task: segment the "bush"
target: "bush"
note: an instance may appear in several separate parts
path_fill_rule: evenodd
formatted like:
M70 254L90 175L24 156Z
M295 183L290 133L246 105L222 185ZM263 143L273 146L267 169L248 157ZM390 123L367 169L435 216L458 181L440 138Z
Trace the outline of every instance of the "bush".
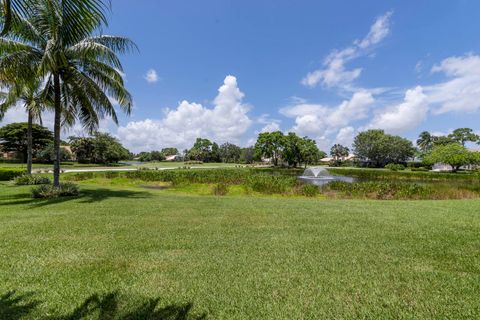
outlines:
M26 175L19 176L17 177L13 180L15 185L33 185L50 184L51 182L49 178L47 177L35 175L31 175L25 174Z
M252 175L247 178L245 183L247 190L251 190L257 192L268 194L285 194L293 189L297 183L297 177L283 176L259 175Z
M186 165L200 165L204 163L203 161L187 161L183 163Z
M217 196L223 196L227 194L228 194L228 190L229 188L227 184L223 183L217 183L213 188L213 189L212 193Z
M418 172L428 172L429 170L428 168L422 167L413 167L412 166L411 171Z
M309 197L313 197L317 196L320 192L320 190L318 186L310 184L305 184L301 186L300 190L300 194Z
M405 170L405 166L401 164L396 164L390 163L392 164L387 164L385 167L385 169L388 169L392 171L400 171Z
M26 173L24 169L14 168L0 168L0 181L9 181L19 176L21 176L25 174Z
M43 198L48 199L62 197L71 196L75 196L79 195L79 189L77 185L72 183L62 183L57 187L50 185L41 185L37 187L32 188L31 193L33 198Z
M340 192L348 197L363 198L380 199L384 200L389 199L426 199L433 198L435 193L431 186L415 184L416 183L392 183L380 181L359 182L353 183L349 183L341 181L334 181L323 187L326 189Z

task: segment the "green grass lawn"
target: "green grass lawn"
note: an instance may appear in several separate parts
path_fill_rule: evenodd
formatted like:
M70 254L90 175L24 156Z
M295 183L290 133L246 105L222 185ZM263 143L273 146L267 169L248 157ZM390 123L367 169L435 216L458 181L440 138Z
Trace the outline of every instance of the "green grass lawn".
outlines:
M480 315L480 201L331 201L300 198L220 197L191 195L129 187L82 185L82 197L47 201L29 199L29 188L0 184L0 319L197 319L205 315L208 319L402 319L423 318L478 319Z

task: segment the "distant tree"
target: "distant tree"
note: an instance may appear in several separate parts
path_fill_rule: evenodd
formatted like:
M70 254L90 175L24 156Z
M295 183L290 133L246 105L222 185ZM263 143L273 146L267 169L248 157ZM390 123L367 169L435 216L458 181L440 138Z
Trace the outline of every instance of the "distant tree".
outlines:
M121 160L129 159L131 153L125 148L124 148L118 140L109 134L107 133L96 132L94 135L93 140L94 149L93 154L93 162L103 164L116 163Z
M166 158L164 154L160 151L151 151L150 153L151 157L151 161L164 161Z
M139 161L144 162L148 162L152 161L152 156L150 152L140 152L138 155L138 157Z
M69 137L71 149L75 156L76 160L80 163L90 163L93 161L94 153L94 143L93 138L89 137L73 137Z
M234 144L228 142L221 145L219 151L220 158L221 162L230 163L239 163L242 152L242 149L238 146Z
M179 153L177 148L171 147L167 148L163 148L161 151L161 152L165 157L168 156L177 155Z
M448 135L449 138L465 147L466 142L475 142L479 141L480 137L476 134L474 133L472 129L468 128L458 128Z
M369 130L360 133L355 137L353 145L355 155L362 161L376 167L383 167L387 164L392 163L404 163L410 158L414 156L415 150L411 141L401 137L387 134L382 130Z
M219 149L218 144L212 142L208 139L201 138L197 138L193 146L187 153L187 159L206 162L214 162L219 161Z
M53 163L54 159L54 149L53 142L50 142L44 149L40 150L37 154L37 160L43 163ZM60 158L62 162L71 161L72 159L72 154L63 147L62 147L60 151Z
M319 150L317 146L315 141L306 137L305 137L301 139L300 144L300 163L302 163L306 166L310 164L314 164L319 162L319 160L325 157L326 153L322 151Z
M116 138L107 133L96 132L92 137L70 137L71 148L78 162L85 163L91 163L104 164L115 163L121 160L126 160L131 158L130 152L125 148L121 144Z
M435 146L429 154L424 158L424 162L431 165L438 163L446 164L451 166L454 172L458 171L462 166L473 164L478 164L480 161L480 157L478 152L472 152L460 144L458 143L449 143L451 144L441 145Z
M284 136L283 143L283 154L282 156L283 160L287 162L289 166L297 167L300 164L310 164L318 162L320 154L315 142L307 137L300 137L291 132Z
M431 150L437 137L433 136L430 132L426 131L423 131L419 136L417 140L416 139L416 143L421 152L425 153Z
M281 131L274 132L260 133L257 139L255 146L255 150L261 157L270 158L272 159L275 166L277 166L279 160L282 156L284 144L284 135Z
M246 148L242 148L239 160L240 163L244 163L249 164L253 163L256 159L256 155L255 152L254 147L248 147Z
M19 153L21 156L21 161L24 162L28 159L28 131L29 123L12 123L0 128L0 142L3 151L7 152L11 151ZM32 139L31 143L33 155L44 148L53 141L53 135L51 131L44 127L36 124L31 124Z
M349 152L350 152L349 148L344 146L340 144L336 144L334 145L333 145L330 151L330 155L332 156L335 161L337 161L341 160L341 159L349 156Z

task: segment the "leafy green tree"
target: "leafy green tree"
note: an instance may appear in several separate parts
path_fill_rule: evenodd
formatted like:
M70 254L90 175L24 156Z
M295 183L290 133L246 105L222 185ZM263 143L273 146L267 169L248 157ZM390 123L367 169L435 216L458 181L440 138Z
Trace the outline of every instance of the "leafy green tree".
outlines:
M319 162L319 160L325 157L326 153L322 151L319 150L317 146L315 141L306 137L305 137L301 139L300 144L300 163L302 163L306 166L310 164L314 164Z
M272 159L275 166L278 166L278 160L282 157L284 145L284 136L281 131L272 132L260 133L258 137L254 148L255 148L256 153L263 157Z
M94 153L94 143L93 138L89 137L69 137L70 144L72 151L75 155L76 160L80 163L90 163L93 161Z
M335 161L338 161L349 156L350 151L349 148L344 146L340 144L337 144L333 145L330 151L330 155L334 158Z
M0 143L4 151L10 151L17 152L22 155L22 162L26 161L28 157L29 135L28 133L29 129L29 123L12 123L0 128ZM51 131L46 128L36 124L32 124L31 128L32 134L31 147L34 154L46 147L50 143L53 141L53 136Z
M161 151L161 152L164 156L168 156L177 155L178 153L178 149L173 147L168 147L170 148L163 148Z
M60 166L60 139L62 114L66 109L73 119L78 119L92 132L98 127L99 117L108 116L117 123L116 112L110 98L114 98L126 113L130 112L132 98L125 88L121 74L122 66L116 54L127 52L137 47L127 38L104 35L93 35L100 29L105 21L104 17L105 1L97 0L36 0L29 2L27 10L20 16L16 17L11 30L0 42L0 80L17 79L30 79L36 75L46 79L46 93L52 97L54 109L54 148L55 152L54 171L54 185L59 186ZM91 5L95 2L96 6Z
M230 163L238 163L240 159L242 153L242 149L240 147L233 144L227 142L227 143L222 144L219 151L220 157L221 162Z
M219 148L218 144L210 141L209 139L197 138L193 146L187 153L187 159L194 160L206 162L214 162L219 161Z
M404 163L410 158L414 156L415 152L412 142L404 138L387 134L382 130L369 130L360 133L355 137L353 145L356 157L365 163L375 167L383 167L387 164L392 163Z
M447 144L457 143L451 137L447 136L434 136L433 143L433 147L436 146L449 145Z
M108 133L104 133L96 132L93 138L93 162L103 164L117 163L121 160L125 160L130 158L130 153L127 149L123 147L119 141Z
M475 142L479 141L480 137L476 134L474 133L472 129L468 128L458 128L448 135L449 138L465 147L466 142Z
M478 164L480 160L479 153L470 151L459 143L449 143L451 144L441 145L435 146L429 154L424 158L424 162L430 165L437 163L447 164L451 166L454 172L458 171L462 166L474 164Z

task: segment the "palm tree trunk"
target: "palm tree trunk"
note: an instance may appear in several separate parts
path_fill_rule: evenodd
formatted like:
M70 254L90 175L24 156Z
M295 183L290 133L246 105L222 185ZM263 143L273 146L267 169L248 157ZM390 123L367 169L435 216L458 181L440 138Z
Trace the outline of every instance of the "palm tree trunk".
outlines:
M60 94L61 96L60 81L59 74L54 74L54 106L55 110L54 121L54 153L53 157L54 163L54 177L53 186L59 186L60 182L60 145L61 123L61 99Z
M31 175L32 173L33 149L33 140L32 133L33 117L32 113L29 109L28 113L28 117L27 138L27 174Z

